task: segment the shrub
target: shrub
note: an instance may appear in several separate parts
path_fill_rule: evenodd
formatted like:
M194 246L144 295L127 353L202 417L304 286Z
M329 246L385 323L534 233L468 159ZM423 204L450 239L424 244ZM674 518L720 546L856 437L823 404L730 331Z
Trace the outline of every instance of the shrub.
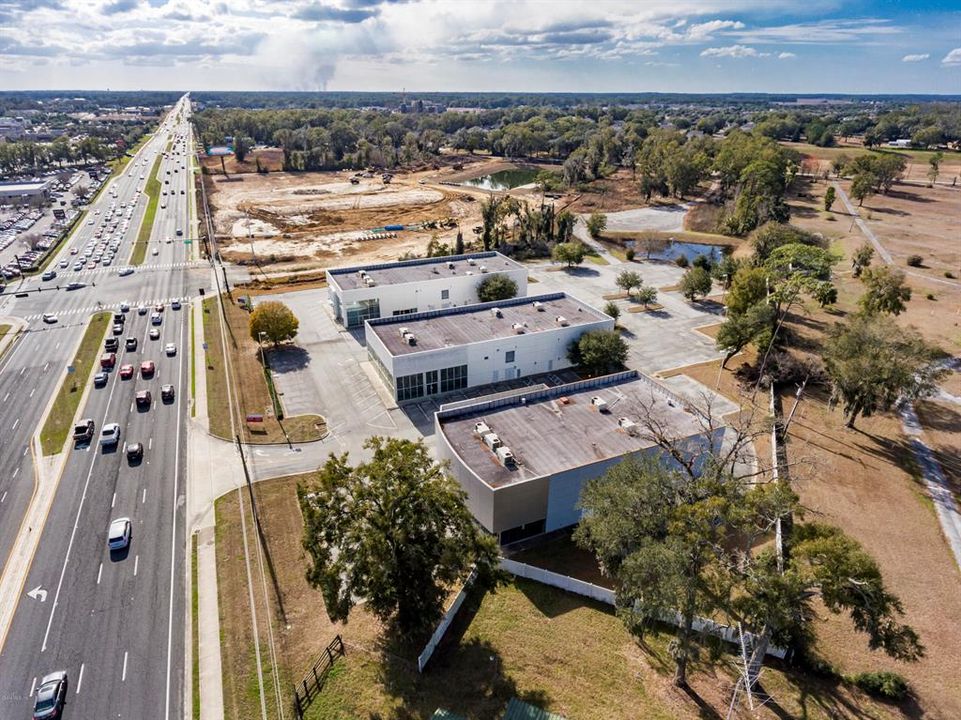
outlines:
M477 288L477 294L479 302L490 302L510 299L517 295L517 285L515 281L508 277L503 275L492 275L482 281Z
M689 266L689 262L686 256L680 254L675 260L675 264L679 267L685 268Z
M616 323L620 315L620 310L618 306L612 301L608 301L604 307L603 312L615 320Z
M889 700L900 701L908 697L909 689L906 680L898 673L883 671L876 672L865 672L854 676L851 681L859 688L873 696Z
M954 273L950 271L945 271L944 273L944 277L950 279L954 279L955 277Z
M927 293L925 298L931 301L932 301L936 300L936 296L932 293Z
M593 212L589 217L586 224L589 233L592 238L598 238L607 225L607 218L605 214L597 212Z
M633 262L635 257L635 253L634 249L628 249L626 252L626 260L629 262ZM945 274L948 275L948 273Z
M909 255L906 260L906 265L913 267L922 267L923 263L923 257L920 255L913 254L915 255Z

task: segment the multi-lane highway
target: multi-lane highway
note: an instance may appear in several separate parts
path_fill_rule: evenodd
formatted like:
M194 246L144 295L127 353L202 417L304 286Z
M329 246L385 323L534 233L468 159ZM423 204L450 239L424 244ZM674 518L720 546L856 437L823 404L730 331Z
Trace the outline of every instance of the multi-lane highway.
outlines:
M30 291L26 297L4 297L0 314L26 318L31 327L0 363L0 508L0 562L6 562L33 491L33 465L28 443L92 313L129 304L115 367L104 388L91 388L81 416L95 420L97 436L105 423L119 422L122 437L116 449L104 450L95 440L88 446L71 446L44 527L25 530L42 533L0 653L0 718L29 717L37 681L52 670L67 670L70 681L64 718L182 718L183 691L185 434L189 387L188 305L174 311L170 302L196 295L198 287L207 286L210 272L190 259L188 215L190 145L176 141L168 157L162 157L170 139L188 137L189 105L185 97L168 115L159 130L97 200L88 217L102 218L112 203L124 213L135 203L112 265L73 270L74 261L102 223L84 224L64 246L53 265L59 276L52 280L29 279L18 291ZM164 191L144 264L122 277L148 199L142 194L157 155L162 155L159 174ZM128 551L109 551L106 532L112 518L130 517L133 533ZM126 443L143 442L143 462L130 464L123 449ZM150 407L138 408L134 401L136 391L151 390ZM139 365L151 359L157 367L152 377L142 377ZM176 389L172 402L162 402L160 388L168 383ZM120 379L118 369L128 363L137 368L133 379ZM150 322L156 303L164 304L159 326ZM127 337L137 337L137 350L124 350ZM57 323L43 323L42 313L56 314ZM68 282L83 282L84 288L66 290ZM169 356L163 348L173 342L177 351ZM161 332L156 340L148 335L154 326ZM149 308L142 316L136 309L141 303Z

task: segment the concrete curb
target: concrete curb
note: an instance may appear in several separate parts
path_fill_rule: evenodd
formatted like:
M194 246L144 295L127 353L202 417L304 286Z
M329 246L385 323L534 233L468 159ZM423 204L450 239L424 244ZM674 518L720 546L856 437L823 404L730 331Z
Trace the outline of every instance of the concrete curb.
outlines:
M7 324L12 326L12 330L0 338L0 358L2 358L10 347L18 340L29 326L28 322L20 318L13 316L4 316L0 318L0 325Z

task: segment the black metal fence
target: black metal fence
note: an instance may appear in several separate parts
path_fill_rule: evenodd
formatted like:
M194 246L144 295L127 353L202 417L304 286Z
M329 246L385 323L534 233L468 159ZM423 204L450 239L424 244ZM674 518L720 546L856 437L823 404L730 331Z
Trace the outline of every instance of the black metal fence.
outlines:
M345 655L345 646L339 633L328 645L319 659L294 688L294 707L297 718L301 719L312 701L322 690L328 674L337 658Z

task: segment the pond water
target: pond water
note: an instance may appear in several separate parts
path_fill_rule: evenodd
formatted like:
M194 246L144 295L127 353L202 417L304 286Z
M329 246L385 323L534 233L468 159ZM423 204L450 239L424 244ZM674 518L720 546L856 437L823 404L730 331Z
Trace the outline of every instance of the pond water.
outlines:
M502 170L494 173L463 181L463 185L489 190L500 191L508 190L534 182L539 170L520 168Z
M637 259L644 259L674 261L679 257L684 256L690 262L700 255L705 255L713 264L723 258L723 250L721 246L673 240L668 240L661 242L644 242L626 241L625 247L634 249Z

